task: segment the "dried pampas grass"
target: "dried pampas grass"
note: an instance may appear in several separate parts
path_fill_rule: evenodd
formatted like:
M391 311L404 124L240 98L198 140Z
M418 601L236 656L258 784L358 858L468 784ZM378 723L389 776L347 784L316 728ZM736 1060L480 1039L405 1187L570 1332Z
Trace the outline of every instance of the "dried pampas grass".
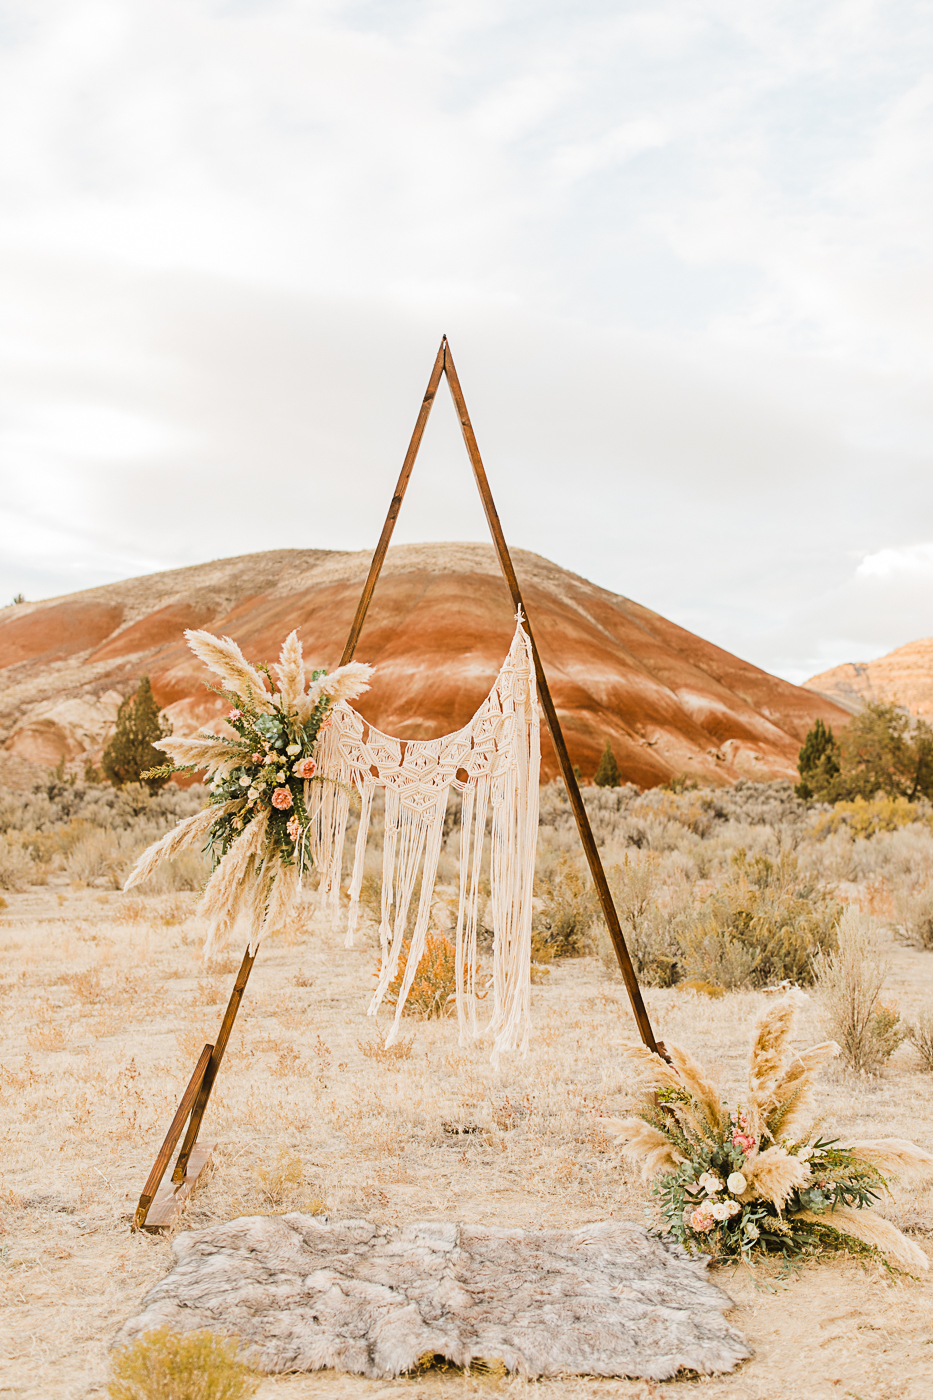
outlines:
M207 631L188 629L184 634L192 651L216 674L220 676L227 690L246 694L258 710L267 712L272 710L271 698L267 690L265 678L246 661L238 645L229 637L218 638Z
M793 1192L805 1185L809 1177L809 1170L806 1164L779 1146L772 1146L752 1158L742 1170L748 1184L740 1199L747 1200L759 1197L769 1201L780 1211Z
M717 1131L722 1128L724 1121L723 1103L721 1093L711 1082L702 1068L685 1050L678 1046L672 1044L668 1049L674 1066L678 1072L683 1085L687 1089L709 1127Z
M834 1041L822 1043L798 1054L791 1062L766 1096L762 1095L759 1100L758 1111L765 1132L775 1139L779 1137L792 1137L795 1131L802 1126L810 1112L818 1072L827 1062L841 1053L839 1047Z
M374 668L366 663L350 662L309 685L307 692L299 701L296 707L299 717L303 720L308 718L322 699L327 696L334 704L354 698L368 689Z
M755 1028L749 1063L748 1083L749 1095L748 1107L755 1120L761 1120L774 1083L784 1071L787 1057L787 1043L792 1032L796 1012L806 996L798 991L793 991L782 997L768 1008L760 1018Z
M905 1180L927 1180L933 1177L933 1155L907 1140L891 1138L870 1140L855 1140L840 1144L859 1158L881 1172Z
M229 932L247 895L254 892L257 880L248 878L250 862L259 857L265 838L269 819L267 811L261 811L248 822L242 833L232 844L210 878L198 907L198 913L210 921L209 947L212 951L215 944Z
M281 648L279 662L273 667L279 680L279 690L282 708L286 710L295 710L304 693L305 685L305 670L302 647L297 634L297 630L293 630L284 641Z
M124 884L122 889L126 891L147 881L164 861L171 859L184 849L196 844L205 837L216 818L243 805L241 801L233 801L205 809L184 820L158 841L143 852Z
M834 1230L841 1235L853 1238L875 1249L909 1273L920 1274L929 1269L929 1260L923 1250L909 1239L889 1221L869 1210L838 1206L833 1210L822 1215L807 1211L800 1212L794 1218Z
M647 1180L654 1176L673 1170L686 1160L673 1146L669 1138L661 1131L636 1116L624 1119L606 1118L600 1120L606 1129L618 1142L625 1157L641 1165L643 1177Z
M243 745L221 738L208 737L203 732L190 737L178 737L168 736L156 741L154 746L166 753L178 768L193 767L205 771L209 777L221 772L225 772L243 759Z
M642 1044L625 1040L616 1042L622 1052L622 1058L637 1069L641 1077L656 1088L668 1087L677 1088L681 1086L680 1076L665 1060Z

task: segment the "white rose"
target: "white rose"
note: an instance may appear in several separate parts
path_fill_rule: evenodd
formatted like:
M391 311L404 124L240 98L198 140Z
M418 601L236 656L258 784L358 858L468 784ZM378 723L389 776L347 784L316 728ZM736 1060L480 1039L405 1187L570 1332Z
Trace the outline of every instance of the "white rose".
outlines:
M242 787L249 787L251 782L250 778L247 776L242 776L239 780L239 785Z
M730 1199L727 1203L728 1212L730 1217L740 1213L742 1208L739 1202Z
M727 1183L727 1187L730 1192L734 1194L740 1194L746 1190L747 1186L747 1181L744 1175L740 1172L733 1172L728 1178Z
M708 1195L711 1196L719 1192L722 1188L722 1182L714 1175L710 1175L704 1184Z
M710 1213L715 1220L722 1221L726 1220L729 1216L730 1212L728 1206L725 1202L718 1201L712 1203L709 1208Z
M286 752L289 756L294 756L301 752L301 745L292 743L294 744L287 745Z

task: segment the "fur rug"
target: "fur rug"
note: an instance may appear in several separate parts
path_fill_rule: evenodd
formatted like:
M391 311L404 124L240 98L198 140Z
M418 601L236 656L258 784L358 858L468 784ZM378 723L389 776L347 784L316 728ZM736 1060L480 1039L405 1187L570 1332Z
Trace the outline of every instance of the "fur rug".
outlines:
M705 1274L705 1265L629 1223L600 1222L567 1233L419 1222L402 1227L351 1220L329 1223L324 1218L297 1214L241 1218L219 1227L183 1234L175 1240L176 1266L145 1298L141 1312L124 1325L115 1346L165 1324L177 1331L207 1328L236 1334L251 1346L254 1363L267 1372L310 1371L327 1367L381 1379L410 1370L426 1355L440 1355L463 1367L477 1360L502 1361L509 1370L530 1378L569 1373L668 1379L684 1367L701 1373L726 1372L751 1354L742 1336L726 1325L722 1315L733 1303Z

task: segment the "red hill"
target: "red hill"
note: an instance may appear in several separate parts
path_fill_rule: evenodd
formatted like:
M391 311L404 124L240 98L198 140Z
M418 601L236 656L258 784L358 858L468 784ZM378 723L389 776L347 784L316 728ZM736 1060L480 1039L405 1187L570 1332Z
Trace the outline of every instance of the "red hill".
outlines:
M338 662L369 562L369 553L286 550L249 555L147 576L40 603L12 606L0 613L0 739L8 758L46 765L98 756L122 696L146 673L179 733L222 719L223 703L204 688L205 673L183 642L185 627L203 627L235 637L250 660L273 659L286 632L299 626L308 659L331 668ZM818 715L838 727L849 715L824 697L771 676L646 609L530 553L515 551L516 568L574 763L589 778L609 737L625 780L649 787L683 774L713 782L792 776L800 743ZM464 723L488 690L507 649L513 626L511 604L490 545L430 544L390 549L356 656L377 666L376 682L359 707L373 723L402 737L428 737L452 730ZM545 737L544 771L556 772L555 758Z

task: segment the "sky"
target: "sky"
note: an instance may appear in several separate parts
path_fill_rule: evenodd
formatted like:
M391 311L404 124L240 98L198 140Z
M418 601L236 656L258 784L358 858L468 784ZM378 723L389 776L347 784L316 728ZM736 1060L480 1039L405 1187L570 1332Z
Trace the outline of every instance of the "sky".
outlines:
M508 539L662 613L730 651L795 682L843 661L870 659L933 631L933 14L930 0L646 0L374 0L0 0L0 600L39 599L180 565L277 547L368 549L375 544L441 336L447 333ZM394 541L488 539L448 395L441 389Z

